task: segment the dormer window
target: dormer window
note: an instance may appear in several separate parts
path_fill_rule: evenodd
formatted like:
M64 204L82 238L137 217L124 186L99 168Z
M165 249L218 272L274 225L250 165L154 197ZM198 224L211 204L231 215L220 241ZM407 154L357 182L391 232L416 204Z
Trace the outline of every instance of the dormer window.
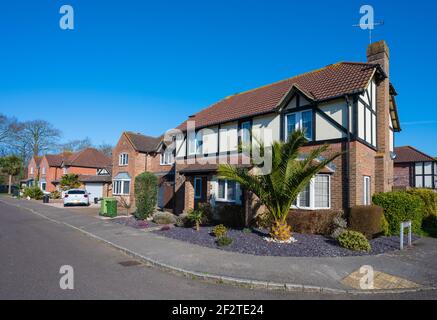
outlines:
M127 166L128 164L129 157L127 153L123 153L119 155L119 166Z
M287 114L285 117L285 140L288 140L288 137L292 135L294 131L299 130L303 131L307 140L312 141L313 139L313 115L311 110L305 111Z
M160 164L163 165L172 165L174 162L174 156L172 150L165 150L160 156Z

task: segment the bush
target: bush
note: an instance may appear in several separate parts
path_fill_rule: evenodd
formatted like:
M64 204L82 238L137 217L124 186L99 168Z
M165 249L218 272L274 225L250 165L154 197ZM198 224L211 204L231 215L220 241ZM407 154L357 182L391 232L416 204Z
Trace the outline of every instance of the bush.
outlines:
M355 251L361 251L368 252L372 249L368 241L365 236L361 233L354 231L347 230L342 233L338 238L338 242L342 247Z
M213 229L213 234L216 236L214 237L220 238L226 236L228 230L227 229L224 225L221 224L216 226Z
M292 210L289 214L287 218L287 222L289 226L291 226L293 231L297 233L308 234L331 235L335 227L334 223L334 219L342 217L343 213L342 211L332 210L319 210L315 211L307 210Z
M388 223L388 228L387 235L399 235L400 229L400 223L411 220L412 222L412 231L417 234L420 234L423 216L424 205L420 197L404 192L388 192L386 193L380 193L373 196L373 203L384 208L384 215Z
M135 178L135 197L136 205L137 209L135 213L135 217L142 220L148 218L154 211L157 203L158 187L158 182L157 177L153 174L148 172L144 172Z
M216 240L218 246L227 246L231 244L232 244L233 241L232 238L225 236L218 238L217 241Z
M34 187L28 187L24 189L23 196L27 198L28 197L32 198L30 199L40 200L43 198L44 194L42 190L37 186L32 186Z
M176 217L176 226L181 227L192 227L193 225L192 221L188 219L188 214L182 214Z
M219 222L230 228L240 229L245 227L245 220L244 211L243 207L238 205L224 205L220 207L219 206L218 213Z
M425 219L432 216L437 217L437 193L432 190L428 189L412 189L407 192L410 194L418 196L421 198L424 204L424 208L423 217Z
M202 212L202 220L201 224L204 225L206 225L211 223L214 221L213 216L213 210L210 204L208 203L199 203L198 206L198 210Z
M61 189L65 191L66 190L79 188L81 185L81 184L79 180L79 175L77 174L66 174L62 176L60 180L60 185Z
M384 212L383 208L375 205L370 206L356 206L351 208L349 220L349 227L351 230L359 232L365 235L367 239L372 239L379 236L383 235L387 233L387 225L385 224L386 220L384 218Z
M347 222L343 217L339 216L339 217L334 218L332 224L333 224L333 228L330 236L332 237L330 238L337 239L347 228Z
M176 217L172 214L168 212L156 212L153 216L153 221L158 224L163 225L175 224L176 222Z
M61 192L57 190L55 191L50 194L50 198L53 199L60 199L61 197Z

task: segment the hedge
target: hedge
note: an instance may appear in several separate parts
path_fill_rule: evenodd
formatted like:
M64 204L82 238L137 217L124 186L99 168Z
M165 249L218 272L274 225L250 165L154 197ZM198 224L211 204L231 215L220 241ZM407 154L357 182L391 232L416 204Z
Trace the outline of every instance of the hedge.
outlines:
M158 187L158 181L157 177L153 174L148 172L144 172L135 178L135 197L136 205L137 209L135 213L135 218L143 220L150 216L154 211L157 203Z
M388 234L388 225L386 220L384 216L384 211L382 207L374 205L370 206L356 206L351 209L349 220L349 226L351 230L359 232L365 235L367 239L372 239L379 236Z
M412 222L412 231L420 235L424 209L424 205L422 199L418 196L404 192L399 191L397 192L378 193L373 196L373 203L383 208L385 217L388 223L388 235L399 235L400 229L400 223L411 220Z

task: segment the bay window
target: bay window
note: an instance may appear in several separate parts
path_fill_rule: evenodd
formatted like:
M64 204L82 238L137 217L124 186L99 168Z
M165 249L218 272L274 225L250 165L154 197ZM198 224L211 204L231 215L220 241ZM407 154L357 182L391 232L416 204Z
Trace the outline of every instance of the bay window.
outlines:
M130 195L130 186L131 180L128 174L123 172L116 175L113 181L113 195L119 195L121 196L126 195Z
M285 139L288 140L288 137L292 135L294 131L299 130L303 131L307 140L312 141L313 139L313 114L311 110L305 111L300 112L292 113L285 115Z
M318 174L312 179L310 183L298 196L296 200L293 204L293 208L304 209L330 209L330 199L331 195L330 184L330 175L322 174Z

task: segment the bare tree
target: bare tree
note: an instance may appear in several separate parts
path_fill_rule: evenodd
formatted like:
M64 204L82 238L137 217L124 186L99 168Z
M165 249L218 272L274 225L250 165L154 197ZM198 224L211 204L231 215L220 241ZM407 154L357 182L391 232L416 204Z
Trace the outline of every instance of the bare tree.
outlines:
M15 129L18 124L17 120L13 118L10 118L5 115L0 113L0 144L2 145L6 143L10 142L12 136Z
M64 152L75 152L83 150L87 148L93 147L93 145L90 138L86 137L85 139L81 139L71 140L58 146L59 151Z
M113 146L109 144L104 143L100 145L96 148L99 150L106 155L106 156L111 157L112 155Z
M61 135L61 131L57 129L51 124L44 120L36 120L30 121L24 123L21 131L19 135L22 145L26 144L31 151L33 156L37 156L48 151L55 149L58 141Z

